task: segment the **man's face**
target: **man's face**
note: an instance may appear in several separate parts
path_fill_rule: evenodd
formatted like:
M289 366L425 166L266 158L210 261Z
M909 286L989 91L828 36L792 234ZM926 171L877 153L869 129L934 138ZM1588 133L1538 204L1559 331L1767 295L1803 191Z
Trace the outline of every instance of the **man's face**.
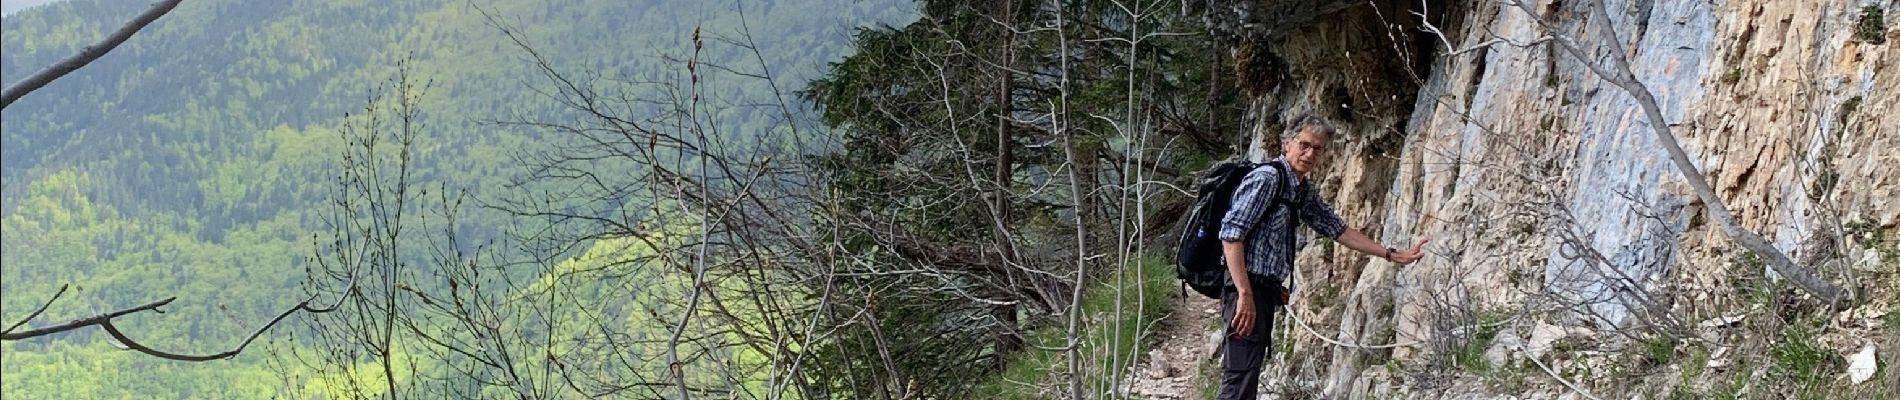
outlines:
M1304 177L1316 167L1326 153L1328 142L1326 136L1315 133L1309 128L1301 132L1291 139L1284 142L1285 157L1298 176Z

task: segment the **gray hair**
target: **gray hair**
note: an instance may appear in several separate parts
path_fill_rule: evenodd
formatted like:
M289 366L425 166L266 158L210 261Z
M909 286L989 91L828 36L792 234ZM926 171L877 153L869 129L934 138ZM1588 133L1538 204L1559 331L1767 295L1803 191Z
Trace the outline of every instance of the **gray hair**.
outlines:
M1310 129L1327 140L1331 140L1336 130L1323 120L1311 114L1306 113L1302 113L1291 119L1287 124L1281 138L1283 140L1289 140L1293 139L1301 132Z

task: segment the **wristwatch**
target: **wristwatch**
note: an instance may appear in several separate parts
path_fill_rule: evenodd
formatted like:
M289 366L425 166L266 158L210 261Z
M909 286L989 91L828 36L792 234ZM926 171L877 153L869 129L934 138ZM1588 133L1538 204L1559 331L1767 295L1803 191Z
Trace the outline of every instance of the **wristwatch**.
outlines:
M1391 257L1392 257L1393 252L1396 251L1392 248L1389 247L1385 248L1386 254L1385 252L1384 258L1388 261L1393 261Z

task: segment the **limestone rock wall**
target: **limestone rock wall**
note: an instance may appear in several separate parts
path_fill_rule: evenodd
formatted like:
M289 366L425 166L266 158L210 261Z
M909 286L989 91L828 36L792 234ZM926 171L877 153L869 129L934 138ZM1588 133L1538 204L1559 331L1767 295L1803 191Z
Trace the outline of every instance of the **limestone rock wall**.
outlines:
M1707 218L1706 206L1688 190L1632 97L1604 81L1546 38L1552 33L1576 39L1601 65L1609 65L1600 30L1612 25L1638 77L1651 90L1685 149L1743 224L1837 282L1856 283L1845 266L1867 253L1847 235L1892 232L1900 225L1900 54L1900 22L1867 33L1859 18L1866 7L1899 12L1894 1L1604 0L1610 23L1594 22L1586 1L1536 1L1537 16L1494 2L1375 2L1347 9L1274 40L1272 49L1286 60L1289 82L1256 102L1263 153L1277 153L1277 119L1311 111L1341 122L1344 132L1319 184L1344 218L1393 246L1430 236L1429 258L1403 270L1320 243L1302 251L1301 317L1320 333L1352 344L1412 344L1390 349L1361 349L1325 343L1302 333L1282 366L1280 381L1328 397L1357 397L1395 383L1381 363L1421 364L1443 359L1431 344L1508 304L1566 301L1587 304L1556 319L1565 326L1608 330L1639 322L1640 303L1649 302L1680 316L1701 316L1695 289L1724 285L1740 249ZM1587 249L1610 261L1606 268L1581 261Z

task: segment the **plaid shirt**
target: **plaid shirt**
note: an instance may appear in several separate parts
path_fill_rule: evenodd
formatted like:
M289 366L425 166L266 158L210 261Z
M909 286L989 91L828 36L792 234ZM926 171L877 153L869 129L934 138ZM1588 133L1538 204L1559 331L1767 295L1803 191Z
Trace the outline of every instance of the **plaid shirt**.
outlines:
M1280 185L1279 170L1263 164L1246 175L1235 191L1233 205L1222 220L1219 236L1222 241L1245 241L1245 267L1249 274L1265 277L1281 278L1284 285L1291 287L1289 276L1297 249L1294 245L1294 224L1301 222L1319 233L1335 239L1345 230L1344 223L1325 202L1320 199L1310 186L1295 177L1288 177L1287 186ZM1297 211L1292 206L1279 208L1269 215L1263 215L1277 196L1295 196L1288 199L1300 205ZM1289 173L1294 169L1282 158L1277 158L1269 163L1281 163ZM1290 193L1280 193L1284 187L1291 187Z

